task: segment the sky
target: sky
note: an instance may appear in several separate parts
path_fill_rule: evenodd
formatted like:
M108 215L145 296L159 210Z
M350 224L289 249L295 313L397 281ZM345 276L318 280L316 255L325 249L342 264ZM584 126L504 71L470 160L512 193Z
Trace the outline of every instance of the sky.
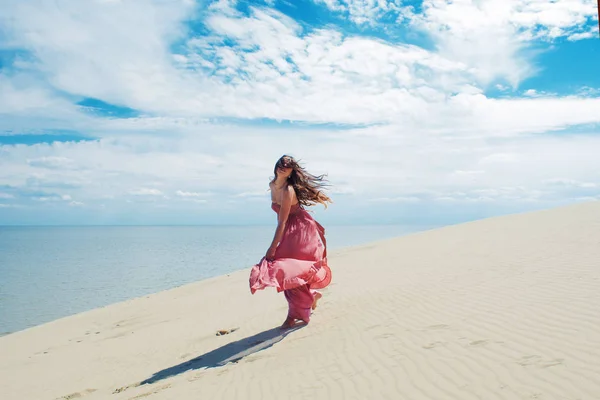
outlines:
M510 213L529 211L600 198L600 46L596 0L266 0L262 1L128 0L3 0L0 15L0 225L205 224L273 224L268 188L274 164L283 153L295 156L313 174L327 174L333 205L313 209L320 221L333 224L445 224Z

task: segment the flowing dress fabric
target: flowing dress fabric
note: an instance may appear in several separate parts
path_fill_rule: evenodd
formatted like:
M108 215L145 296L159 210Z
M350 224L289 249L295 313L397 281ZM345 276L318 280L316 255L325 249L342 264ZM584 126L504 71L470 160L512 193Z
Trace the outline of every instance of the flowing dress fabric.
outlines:
M274 259L269 261L264 258L252 268L249 281L251 294L268 287L275 287L278 292L284 291L285 296L289 304L289 316L296 319L302 319L308 322L315 289L320 289L328 286L331 281L331 271L327 263L327 253L325 235L325 230L299 203L291 207L283 236L276 250ZM278 204L272 202L272 209L277 213L281 210Z

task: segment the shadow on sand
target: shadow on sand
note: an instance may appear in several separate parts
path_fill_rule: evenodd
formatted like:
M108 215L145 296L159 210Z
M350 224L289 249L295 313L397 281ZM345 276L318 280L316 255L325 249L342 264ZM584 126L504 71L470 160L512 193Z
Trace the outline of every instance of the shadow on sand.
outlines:
M213 368L223 366L229 363L234 363L247 356L268 348L282 340L289 334L306 326L305 324L300 324L290 329L274 328L260 333L225 345L195 358L182 363L154 373L151 377L139 383L139 385L152 384L156 382L182 373L190 370L194 370L204 368Z

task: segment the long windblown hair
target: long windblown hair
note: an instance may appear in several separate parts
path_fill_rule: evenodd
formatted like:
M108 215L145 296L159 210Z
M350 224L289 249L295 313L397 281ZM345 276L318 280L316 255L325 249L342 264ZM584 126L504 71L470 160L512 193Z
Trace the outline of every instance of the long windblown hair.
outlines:
M300 204L304 206L311 206L317 204L323 204L326 209L328 204L333 202L323 191L330 184L325 180L325 175L316 176L309 173L292 157L284 154L276 163L274 169L274 177L271 182L275 182L277 178L277 171L279 167L288 168L292 168L292 172L288 179L288 184L293 187Z

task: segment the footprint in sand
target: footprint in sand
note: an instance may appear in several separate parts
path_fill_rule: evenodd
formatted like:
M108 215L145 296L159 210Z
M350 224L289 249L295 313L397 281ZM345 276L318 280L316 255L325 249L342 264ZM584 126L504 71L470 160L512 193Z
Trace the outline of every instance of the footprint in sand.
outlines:
M520 365L524 367L532 367L530 366L541 368L546 368L555 366L562 365L565 360L561 358L557 359L545 359L537 355L532 355L528 356L523 356L516 362Z
M471 346L482 346L488 343L488 340L474 340L476 341L472 341L468 344Z
M59 398L59 400L68 400L77 399L82 397L88 394L92 393L96 391L96 389L85 389L85 390L81 392L77 392L66 395Z
M383 333L373 337L376 339L387 339L394 336L394 334L392 333Z
M425 349L432 349L441 346L443 346L447 343L438 341L437 342L433 342L423 346L421 346Z
M131 388L140 386L140 382L136 383L118 388L113 391L112 394L116 394L121 393Z
M425 328L425 329L430 330L436 330L445 329L449 328L449 325L443 324L438 324L436 325L432 325Z
M130 398L127 400L133 400L140 399L145 397L150 396L159 392L163 390L167 389L171 387L171 384L167 384L162 386L161 386L149 392L143 393Z

